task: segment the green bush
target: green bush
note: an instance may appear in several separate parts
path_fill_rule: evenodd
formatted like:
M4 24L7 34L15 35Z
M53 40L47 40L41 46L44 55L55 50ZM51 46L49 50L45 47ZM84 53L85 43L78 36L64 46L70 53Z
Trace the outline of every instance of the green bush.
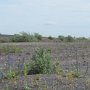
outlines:
M75 39L78 41L88 41L89 39L90 38L80 37Z
M10 41L13 42L23 42L22 36L18 35L20 34L15 34L15 35L11 37Z
M28 74L45 74L50 73L51 69L51 63L50 50L45 49L41 48L37 48L39 49L36 49L33 56L32 57L32 62L30 64L30 71L29 69Z
M54 38L51 36L48 37L49 40L53 40Z
M58 38L60 41L64 41L65 39L65 37L60 35L59 34Z
M11 37L10 41L13 42L29 42L42 40L42 36L40 34L36 33L32 34L24 32L19 33L21 34L15 34L15 35Z
M71 36L69 34L66 38L65 36L65 41L68 42L73 42L74 40L75 39Z
M38 40L42 40L42 35L38 34L39 33L34 33L34 37Z
M26 33L21 33L21 36L20 34L16 34L11 38L11 42L29 42L29 35Z

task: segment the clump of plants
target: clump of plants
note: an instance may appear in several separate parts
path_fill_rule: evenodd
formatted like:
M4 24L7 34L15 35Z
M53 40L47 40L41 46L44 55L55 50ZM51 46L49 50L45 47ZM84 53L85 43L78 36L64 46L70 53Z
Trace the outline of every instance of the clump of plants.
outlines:
M32 34L24 32L19 33L21 34L16 34L13 36L12 36L10 41L13 42L30 42L42 40L42 36L40 34L36 33Z
M73 70L75 71L71 71L67 73L66 74L67 77L68 75L73 78L82 78L82 76L83 76L81 72L79 71Z
M59 35L58 38L58 40L65 42L71 42L75 41L75 38L69 35L65 37L66 36Z
M39 49L35 49L35 51L32 57L32 61L29 66L29 69L28 74L47 74L51 72L51 63L50 50L42 48L37 48Z
M72 36L68 35L69 36L65 37L65 41L68 42L73 42L75 40Z
M16 73L15 72L10 70L11 71L7 71L5 75L5 79L12 79L16 77Z
M65 41L65 37L61 35L59 35L58 38L60 41Z
M81 78L82 77L82 73L79 71L73 71L72 73L73 77L77 78Z
M51 36L48 37L49 40L53 40L55 38Z
M34 37L38 40L42 40L42 35L41 35L38 33L34 33Z

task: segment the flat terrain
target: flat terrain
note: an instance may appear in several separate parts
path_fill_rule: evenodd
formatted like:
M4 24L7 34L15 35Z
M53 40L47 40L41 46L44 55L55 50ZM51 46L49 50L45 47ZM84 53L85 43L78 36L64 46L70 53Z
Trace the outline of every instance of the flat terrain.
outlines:
M22 49L22 53L11 53L7 54L3 53L0 53L0 70L3 72L5 72L5 69L9 67L7 67L7 62L8 60L10 65L11 63L12 70L17 70L18 63L22 64L23 62L28 63L30 62L35 48L46 48L51 50L51 54L52 62L59 62L60 64L60 69L62 69L65 73L75 70L73 69L78 69L80 72L82 76L81 78L74 78L72 84L69 84L72 82L68 82L65 78L66 78L65 76L61 77L58 77L60 76L55 74L47 75L28 75L27 78L28 85L31 87L31 90L90 90L90 81L89 83L90 77L90 42L76 42L70 43L52 42L33 42L31 43L1 43L0 46L13 46L11 45L18 47ZM24 85L24 80L23 76L18 76L16 82L18 83L14 84L17 85L15 86L12 84L13 80L9 82L10 81L5 80L0 82L0 90L4 90L4 87L5 89L7 85L7 81L9 83L8 87L10 87L10 90L18 90L22 90L22 86ZM89 81L88 86L85 82ZM36 78L35 82L31 80L35 79L36 76ZM37 78L38 76L39 80L38 82ZM19 87L16 89L14 88L17 87Z

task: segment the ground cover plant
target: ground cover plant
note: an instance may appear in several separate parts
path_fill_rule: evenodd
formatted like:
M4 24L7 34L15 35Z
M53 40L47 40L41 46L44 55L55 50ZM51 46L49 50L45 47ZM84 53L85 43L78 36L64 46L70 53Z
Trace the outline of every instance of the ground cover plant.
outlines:
M80 42L58 42L52 41L54 42L41 42L23 43L1 43L0 46L1 50L0 53L0 90L90 90L90 49L90 42L86 41Z

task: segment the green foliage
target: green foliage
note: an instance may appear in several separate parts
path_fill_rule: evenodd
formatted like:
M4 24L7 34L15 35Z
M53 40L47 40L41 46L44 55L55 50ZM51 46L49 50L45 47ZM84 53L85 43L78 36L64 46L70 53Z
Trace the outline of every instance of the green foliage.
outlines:
M16 34L10 38L11 43L12 42L17 42L15 41L20 42L22 41L22 40L19 34Z
M53 40L54 38L51 36L48 37L49 40Z
M24 76L26 79L27 73L27 66L24 62L24 71L23 69Z
M10 41L13 42L29 42L42 40L42 36L40 34L36 33L32 34L24 32L19 33L21 34L16 34L12 37Z
M72 73L73 77L77 78L81 78L82 76L81 72L79 71L73 71Z
M45 74L50 73L51 69L51 62L50 51L46 49L41 48L37 48L39 49L36 49L32 58L32 62L30 64L30 69L28 73L29 74Z
M21 48L18 48L14 46L0 46L0 53L18 53L22 52Z
M11 79L16 77L16 73L15 72L10 70L10 71L7 72L5 76L6 79Z
M59 35L58 38L60 41L65 41L65 37L61 35Z
M42 35L38 34L39 33L34 33L34 37L38 40L42 40Z
M68 42L73 42L74 40L75 39L71 36L69 34L66 38L65 36L65 41Z
M78 41L86 41L90 39L84 37L80 37L75 39Z
M66 42L71 42L75 41L75 38L69 35L67 37L60 35L58 36L58 40Z
M22 90L31 90L31 88L26 84L25 84Z
M60 66L60 62L55 62L52 66L52 73L59 75L62 75L63 77L64 72L62 68Z

